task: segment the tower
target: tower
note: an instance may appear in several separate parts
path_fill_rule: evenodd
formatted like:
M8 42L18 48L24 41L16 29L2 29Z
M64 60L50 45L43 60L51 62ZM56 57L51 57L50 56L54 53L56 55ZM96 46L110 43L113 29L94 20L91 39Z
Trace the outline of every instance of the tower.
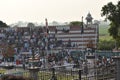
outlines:
M86 18L87 22L86 24L89 25L87 24L92 24L92 19L93 19L90 13L91 12L88 13Z

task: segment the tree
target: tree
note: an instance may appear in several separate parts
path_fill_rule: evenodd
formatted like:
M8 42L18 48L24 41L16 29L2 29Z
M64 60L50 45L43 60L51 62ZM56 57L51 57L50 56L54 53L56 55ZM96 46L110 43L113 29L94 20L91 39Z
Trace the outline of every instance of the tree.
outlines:
M4 28L5 26L5 28L9 27L7 24L1 21L0 22L0 28Z
M115 44L115 41L113 40L100 40L98 44L98 48L97 46L98 50L112 50L115 46L114 42Z
M82 22L78 21L73 21L68 24L71 26L81 26L82 24Z
M34 23L29 23L28 22L27 27L34 28L35 27Z
M110 27L108 31L111 37L112 35L113 39L115 39L118 45L119 43L120 45L120 1L118 1L118 3L116 5L111 2L110 2L106 5L103 6L101 12L102 10L102 14L101 15L106 17L105 20L109 19L108 20L112 23L110 23ZM120 46L119 44L118 46Z
M7 58L14 57L15 51L13 47L13 45L6 45L2 46L3 50L2 48L2 54L4 58Z

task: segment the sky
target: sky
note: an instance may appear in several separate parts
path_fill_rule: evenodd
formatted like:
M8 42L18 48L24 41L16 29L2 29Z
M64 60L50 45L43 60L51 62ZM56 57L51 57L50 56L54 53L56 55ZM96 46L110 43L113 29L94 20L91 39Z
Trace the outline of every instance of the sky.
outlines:
M85 18L89 12L90 12L94 20L98 20L103 19L101 16L101 10L103 6L109 2L113 2L115 4L120 0L0 0L0 20L7 23L7 24L11 24L19 21L36 22L40 23L45 21L45 18L49 19L48 20L48 22L56 21L61 22L77 21L81 21L81 17L83 16L85 21Z

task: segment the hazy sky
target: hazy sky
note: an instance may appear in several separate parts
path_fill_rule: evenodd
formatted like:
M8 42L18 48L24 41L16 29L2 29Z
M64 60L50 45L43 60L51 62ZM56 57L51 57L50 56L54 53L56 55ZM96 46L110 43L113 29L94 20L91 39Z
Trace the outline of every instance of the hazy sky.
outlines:
M65 22L79 20L79 21L81 20L81 16L84 16L84 20L88 12L90 12L95 20L103 19L100 14L101 12L101 7L111 1L114 3L118 3L116 2L120 0L0 0L0 19L8 24L14 23L18 21L25 21L36 22L40 23L45 21L45 18L47 18L49 22L56 21L61 22Z

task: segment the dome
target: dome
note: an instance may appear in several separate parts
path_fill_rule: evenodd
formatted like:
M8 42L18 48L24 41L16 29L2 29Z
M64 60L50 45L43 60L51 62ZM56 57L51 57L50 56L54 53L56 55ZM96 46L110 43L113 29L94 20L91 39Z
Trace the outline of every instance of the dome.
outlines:
M93 19L90 13L88 13L86 18L87 22L92 22L92 18Z

